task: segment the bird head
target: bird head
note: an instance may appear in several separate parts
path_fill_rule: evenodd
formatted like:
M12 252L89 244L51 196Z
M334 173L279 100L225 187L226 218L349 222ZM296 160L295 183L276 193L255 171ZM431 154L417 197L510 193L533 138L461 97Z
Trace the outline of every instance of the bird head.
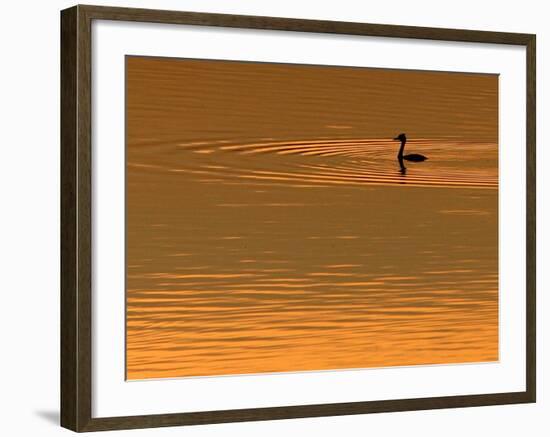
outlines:
M406 137L405 133L403 133L399 134L396 138L395 136L394 140L402 141L406 141Z

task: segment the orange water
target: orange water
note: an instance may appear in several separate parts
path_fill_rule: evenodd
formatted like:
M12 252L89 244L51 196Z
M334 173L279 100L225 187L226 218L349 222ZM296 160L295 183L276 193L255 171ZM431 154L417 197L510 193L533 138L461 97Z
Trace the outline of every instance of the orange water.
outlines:
M424 163L408 163L406 174L401 173L396 158L398 144L389 137L373 136L355 127L362 116L360 104L344 121L339 114L333 124L325 123L331 108L312 106L324 120L316 135L309 123L300 136L300 117L278 123L268 109L264 129L247 128L247 117L239 121L231 110L231 100L210 107L207 100L211 92L198 75L195 82L181 81L182 62L176 66L136 60L129 67L127 170L127 377L132 379L493 361L498 359L498 151L491 122L469 123L468 128L478 134L461 136L451 129L446 137L428 129L409 139L404 153L422 153L430 158ZM233 78L232 89L243 85L217 64L219 84ZM482 112L496 112L496 99L487 100ZM259 102L254 116L256 125L262 109ZM449 103L449 118L453 118L455 104ZM477 86L490 96L485 82ZM201 119L203 103L210 109Z

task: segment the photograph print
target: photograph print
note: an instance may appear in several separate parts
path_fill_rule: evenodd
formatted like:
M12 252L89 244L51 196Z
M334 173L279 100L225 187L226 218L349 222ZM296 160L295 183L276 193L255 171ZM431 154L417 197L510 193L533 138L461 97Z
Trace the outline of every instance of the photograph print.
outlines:
M493 362L499 361L498 226L498 75L490 74L317 65L126 56L126 380L317 371Z

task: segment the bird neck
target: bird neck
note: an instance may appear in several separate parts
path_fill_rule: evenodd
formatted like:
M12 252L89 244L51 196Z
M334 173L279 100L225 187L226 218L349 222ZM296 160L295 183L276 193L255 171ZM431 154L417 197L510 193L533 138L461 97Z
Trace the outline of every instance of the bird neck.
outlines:
M406 144L406 140L401 140L401 145L398 154L398 159L402 159L405 145Z

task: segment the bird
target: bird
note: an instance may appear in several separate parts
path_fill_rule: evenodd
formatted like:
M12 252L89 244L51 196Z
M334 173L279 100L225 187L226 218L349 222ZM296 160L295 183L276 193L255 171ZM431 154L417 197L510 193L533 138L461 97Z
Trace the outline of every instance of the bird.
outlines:
M402 133L393 139L400 141L401 145L397 157L400 164L404 160L415 162L421 162L429 159L425 156L420 154L411 154L403 155L404 148L407 140L405 133Z

